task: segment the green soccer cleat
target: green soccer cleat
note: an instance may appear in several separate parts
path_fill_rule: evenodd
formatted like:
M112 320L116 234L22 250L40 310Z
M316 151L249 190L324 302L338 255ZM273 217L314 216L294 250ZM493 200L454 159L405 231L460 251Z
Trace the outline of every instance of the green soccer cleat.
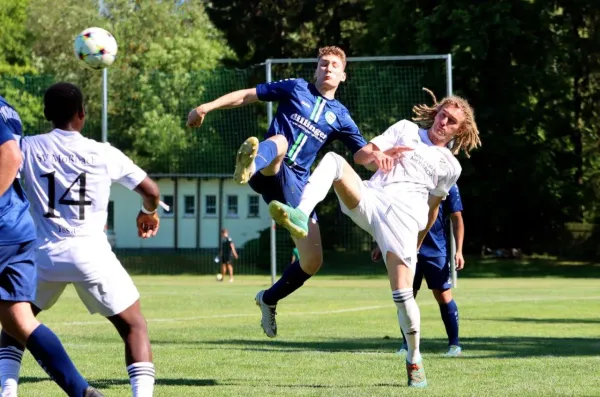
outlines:
M427 382L423 365L421 359L416 363L410 363L407 359L406 365L408 380L408 387L423 388L427 387Z
M448 350L447 353L444 354L444 357L448 357L452 358L459 357L462 355L462 349L460 346L454 345L450 345Z
M274 200L269 203L269 212L273 220L279 225L288 230L293 237L300 238L305 238L308 233L308 216L298 209L284 204L275 200Z
M256 137L250 137L243 142L238 151L236 157L235 169L233 179L238 184L247 184L255 171L255 165L254 161L258 152L259 142Z

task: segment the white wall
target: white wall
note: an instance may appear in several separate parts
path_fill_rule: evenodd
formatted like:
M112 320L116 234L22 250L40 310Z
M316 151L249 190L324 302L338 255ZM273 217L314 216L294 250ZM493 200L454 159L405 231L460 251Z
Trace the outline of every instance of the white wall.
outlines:
M219 204L219 179L200 180L200 207L198 208L197 188L198 179L178 178L177 216L178 224L178 248L196 248L199 242L200 248L218 248L219 236L219 212L223 213L223 227L227 228L237 247L242 247L245 242L258 236L258 232L268 227L270 223L267 206L259 196L259 217L249 217L249 196L256 195L248 185L236 185L232 180L224 180L223 185L223 200ZM114 213L114 230L117 248L174 248L175 239L174 232L175 223L174 214L166 214L160 208L161 224L157 237L145 240L138 238L135 222L141 203L141 199L137 193L128 190L120 185L116 184L112 186L110 199L113 203ZM161 178L156 180L161 192L161 200L166 195L174 196L175 182L170 178ZM228 196L237 196L238 204L238 211L237 215L227 213ZM212 195L216 197L216 214L207 213L206 202L206 197ZM194 196L194 214L185 214L185 196ZM197 220L200 220L200 236L197 236Z

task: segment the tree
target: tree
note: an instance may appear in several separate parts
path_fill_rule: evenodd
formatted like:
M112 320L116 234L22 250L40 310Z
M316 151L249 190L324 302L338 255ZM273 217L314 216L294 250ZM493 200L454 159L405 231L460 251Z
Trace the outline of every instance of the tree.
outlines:
M126 0L105 0L106 8L102 15L93 7L80 1L66 0L61 7L55 7L50 0L31 0L29 11L29 28L34 38L33 51L40 61L40 72L53 76L55 80L67 80L78 84L85 93L88 116L86 134L98 139L100 135L101 93L101 72L85 69L73 54L73 39L82 30L91 26L100 26L111 32L117 40L119 47L116 63L109 69L109 141L129 154L141 165L154 172L181 172L184 156L198 144L198 139L183 126L194 99L201 95L208 79L197 79L203 70L212 70L218 67L222 59L233 57L233 53L205 14L202 1L170 2L155 1L133 2Z

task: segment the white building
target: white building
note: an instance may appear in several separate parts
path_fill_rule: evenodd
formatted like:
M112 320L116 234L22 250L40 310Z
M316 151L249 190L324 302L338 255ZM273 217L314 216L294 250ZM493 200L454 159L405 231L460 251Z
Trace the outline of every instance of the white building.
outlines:
M217 248L220 240L220 229L226 228L237 247L243 247L244 243L259 236L259 232L270 226L271 222L268 212L268 208L260 196L247 185L238 185L228 176L194 175L188 176L152 175L160 188L161 200L172 208L169 212L159 209L161 220L159 234L154 238L143 240L138 237L135 221L142 202L140 196L118 184L112 185L109 207L108 230L114 236L116 248Z

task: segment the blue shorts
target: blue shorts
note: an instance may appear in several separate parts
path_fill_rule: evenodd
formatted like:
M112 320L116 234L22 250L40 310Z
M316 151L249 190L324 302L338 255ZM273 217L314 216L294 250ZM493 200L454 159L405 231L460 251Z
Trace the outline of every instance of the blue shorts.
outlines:
M423 278L424 277L430 290L446 290L452 288L452 281L449 262L446 257L426 257L418 254L418 258L413 286L413 290L419 290L421 286Z
M35 240L14 245L0 246L0 301L21 301L30 302L34 300L36 295L37 275L34 259L35 251Z
M295 208L299 205L303 190L307 182L303 181L286 163L282 163L278 173L272 176L266 176L259 172L255 173L249 181L250 186L256 193L261 194L264 200L267 204L274 200L287 204ZM317 218L315 211L310 215L316 222Z

